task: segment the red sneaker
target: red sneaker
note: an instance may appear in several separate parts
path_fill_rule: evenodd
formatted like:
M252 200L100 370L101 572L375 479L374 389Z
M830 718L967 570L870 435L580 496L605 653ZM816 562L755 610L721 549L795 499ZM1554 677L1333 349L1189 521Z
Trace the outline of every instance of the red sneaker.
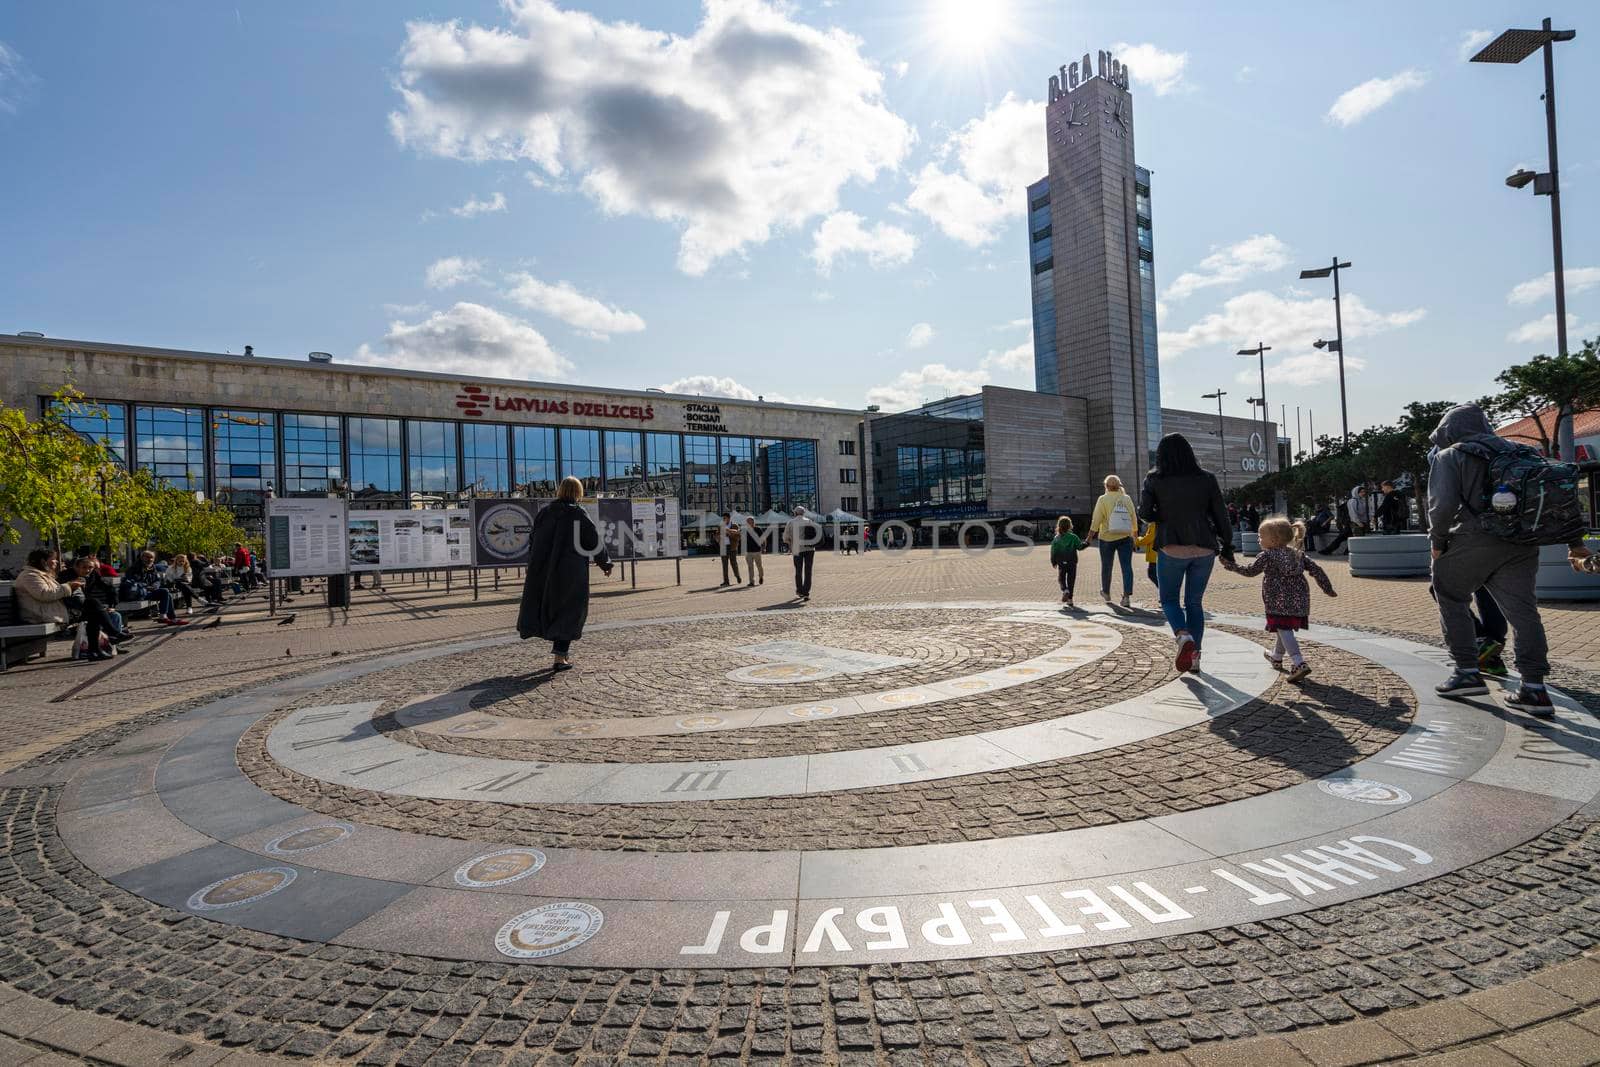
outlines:
M1177 653L1175 663L1176 670L1181 673L1187 673L1194 668L1197 650L1193 637L1185 633L1177 636Z

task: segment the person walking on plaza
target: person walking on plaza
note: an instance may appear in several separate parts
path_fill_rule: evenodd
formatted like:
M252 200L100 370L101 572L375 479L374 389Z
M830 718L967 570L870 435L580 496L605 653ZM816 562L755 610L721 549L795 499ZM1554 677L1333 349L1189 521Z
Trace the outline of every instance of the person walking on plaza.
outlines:
M1312 673L1297 641L1296 631L1309 627L1310 594L1306 574L1310 573L1327 597L1338 596L1326 573L1304 553L1305 525L1274 516L1261 523L1258 529L1261 552L1249 563L1241 567L1226 557L1222 562L1225 569L1245 577L1253 577L1265 573L1262 589L1267 631L1275 634L1274 650L1264 654L1275 670L1282 670L1285 652L1292 661L1285 680L1297 684Z
M556 499L539 512L532 529L529 556L517 627L521 639L540 638L551 641L554 673L571 669L569 657L571 643L581 638L587 617L589 598L589 566L592 561L608 577L613 567L599 532L579 502L583 495L583 483L569 475L558 486Z
M719 551L722 567L722 577L721 586L726 587L730 585L729 574L731 568L732 584L740 583L741 578L738 560L741 536L738 527L733 523L731 513L725 511L722 515L718 533L719 541Z
M1120 603L1124 607L1130 606L1133 587L1132 553L1137 521L1137 508L1134 501L1125 491L1119 477L1114 474L1106 476L1103 483L1105 492L1097 499L1091 518L1089 543L1098 542L1101 559L1101 594L1106 603L1112 603L1111 588L1113 561L1119 561L1122 573L1122 594Z
M764 583L764 560L763 531L758 529L753 516L746 516L744 525L741 531L749 587Z
M1089 546L1073 532L1073 524L1070 516L1062 515L1057 520L1055 538L1051 541L1050 552L1051 563L1057 570L1062 602L1069 608L1073 607L1074 588L1077 574L1078 553Z
M1157 564L1159 553L1156 547L1158 524L1154 523L1146 523L1144 531L1134 540L1135 548L1142 552L1147 566L1147 576L1152 584L1157 586L1159 593L1159 584L1157 572Z
M1384 481L1381 485L1381 498L1378 502L1375 511L1375 518L1379 528L1385 534L1398 534L1405 530L1407 515L1407 508L1404 494L1398 491L1392 481Z
M1340 549L1345 547L1346 543L1354 530L1350 509L1347 501L1335 502L1334 511L1334 520L1338 534L1320 554L1326 557L1330 557L1338 553Z
M796 597L802 601L809 601L812 581L815 547L821 540L821 530L816 524L806 517L804 507L796 507L786 532L793 561L794 569Z
M1440 695L1452 699L1488 693L1480 668L1480 650L1470 605L1478 588L1486 589L1515 633L1515 661L1522 680L1519 690L1505 699L1506 704L1542 718L1554 717L1554 709L1544 682L1549 672L1547 641L1535 596L1540 545L1510 541L1490 531L1485 519L1494 519L1502 494L1511 495L1508 514L1515 516L1520 506L1510 485L1490 485L1490 460L1526 448L1497 436L1480 407L1469 402L1449 409L1429 439L1434 447L1429 454L1428 511L1433 562L1433 584L1443 630L1456 670L1435 689ZM1582 540L1581 523L1568 545L1570 561L1582 561L1590 555Z
M1233 559L1232 529L1216 476L1201 468L1187 439L1177 433L1165 435L1157 446L1155 466L1146 478L1141 493L1139 518L1159 525L1156 540L1158 550L1157 573L1161 607L1177 643L1175 665L1180 672L1199 671L1204 631L1204 594L1218 554L1227 562Z

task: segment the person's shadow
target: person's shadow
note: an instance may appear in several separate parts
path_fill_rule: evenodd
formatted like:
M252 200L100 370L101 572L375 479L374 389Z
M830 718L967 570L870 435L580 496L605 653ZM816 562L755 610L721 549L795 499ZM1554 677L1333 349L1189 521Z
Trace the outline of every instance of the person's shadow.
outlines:
M1377 752L1383 745L1373 745L1368 752L1354 744L1339 724L1363 724L1371 730L1398 736L1410 726L1414 708L1398 695L1382 700L1312 677L1286 693L1280 688L1277 700L1261 696L1210 722L1210 732L1237 748L1312 779L1340 770Z

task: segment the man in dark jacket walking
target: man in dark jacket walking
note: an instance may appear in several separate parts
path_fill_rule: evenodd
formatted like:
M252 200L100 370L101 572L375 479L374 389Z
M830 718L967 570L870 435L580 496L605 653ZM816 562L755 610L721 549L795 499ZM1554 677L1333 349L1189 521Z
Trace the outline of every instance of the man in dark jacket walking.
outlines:
M553 671L564 671L573 667L568 658L571 642L580 638L587 618L589 591L588 568L591 560L608 576L613 568L599 531L579 502L583 493L582 481L570 476L560 482L556 499L544 508L535 519L531 535L529 559L517 626L522 640L537 637L552 641Z
M1536 580L1539 563L1539 546L1510 543L1484 530L1477 521L1485 506L1489 463L1455 446L1472 441L1494 450L1516 447L1498 437L1479 406L1465 403L1448 410L1429 439L1434 447L1429 456L1428 505L1433 564L1433 584L1445 638L1457 669L1435 689L1442 697L1457 698L1488 693L1479 668L1479 652L1471 605L1476 589L1486 588L1507 619L1515 635L1515 659L1523 684L1504 702L1542 718L1554 717L1554 710L1544 682L1549 671L1547 639L1537 605ZM1589 554L1580 537L1569 549L1569 558L1581 560Z
M740 553L740 545L741 535L739 529L732 521L731 513L723 512L721 518L718 535L719 539L719 553L722 565L722 578L721 585L725 587L730 585L729 576L730 568L732 575L732 581L735 585L741 581L738 558Z

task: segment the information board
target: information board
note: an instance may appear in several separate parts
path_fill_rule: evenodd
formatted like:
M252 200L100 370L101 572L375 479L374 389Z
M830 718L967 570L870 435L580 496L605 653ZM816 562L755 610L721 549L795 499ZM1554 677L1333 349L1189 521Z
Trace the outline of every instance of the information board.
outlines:
M683 556L679 504L676 498L656 497L652 498L610 498L584 499L583 505L598 528L611 558L618 560L671 558Z
M349 510L345 527L351 571L399 570L470 565L472 561L471 542L472 517L468 509L437 509L433 510Z
M345 573L346 554L346 503L339 499L316 497L312 498L275 498L267 501L267 571L273 577L306 577Z

